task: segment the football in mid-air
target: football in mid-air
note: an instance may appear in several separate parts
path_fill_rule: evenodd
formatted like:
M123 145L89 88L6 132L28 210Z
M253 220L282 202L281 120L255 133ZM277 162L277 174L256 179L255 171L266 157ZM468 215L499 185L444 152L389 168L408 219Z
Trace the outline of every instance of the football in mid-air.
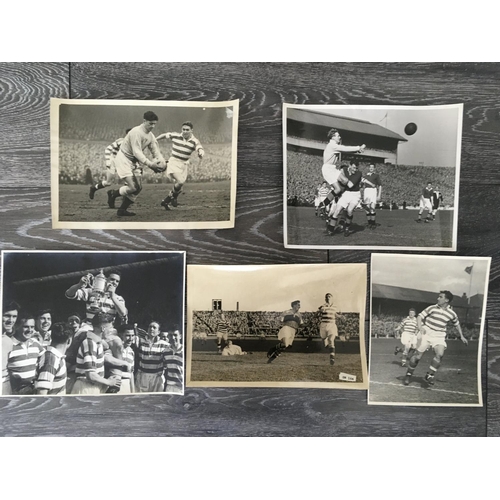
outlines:
M411 122L405 126L405 127L404 131L406 135L414 135L417 130L417 126L415 123Z

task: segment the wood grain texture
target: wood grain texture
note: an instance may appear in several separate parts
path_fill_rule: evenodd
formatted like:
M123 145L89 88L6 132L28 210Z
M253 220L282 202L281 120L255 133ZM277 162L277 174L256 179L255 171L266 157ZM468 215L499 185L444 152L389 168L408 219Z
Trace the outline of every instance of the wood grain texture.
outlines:
M485 435L485 408L453 408L367 407L365 391L302 389L214 389L187 389L184 396L85 397L0 399L0 434L8 436L34 436L38 435L65 436L192 436L198 437L221 436L478 436Z
M498 213L500 176L499 159L500 105L498 101L500 64L445 64L199 63L34 64L0 64L0 157L5 179L0 191L1 249L125 250L186 250L189 264L265 264L331 262L370 262L371 251L322 251L288 250L283 249L282 192L283 178L282 103L414 105L464 103L458 255L493 256L487 315L492 320L500 318L500 222ZM84 231L54 230L50 229L49 132L49 97L78 98L202 100L241 99L238 147L238 190L235 228L231 230L191 231ZM0 435L123 436L405 436L473 436L500 435L500 386L495 372L500 356L497 334L490 331L488 387L483 408L426 408L367 406L364 391L268 389L188 389L185 396L141 396L102 398L0 398ZM486 367L486 349L482 361Z
M0 154L3 179L2 186L50 186L50 149L49 104L51 97L69 97L69 63L0 63L0 125L2 132L0 140Z
M487 435L496 437L500 436L500 321L496 320L494 321L488 321L488 354L487 377L487 387L488 397L487 410L488 414L487 425Z

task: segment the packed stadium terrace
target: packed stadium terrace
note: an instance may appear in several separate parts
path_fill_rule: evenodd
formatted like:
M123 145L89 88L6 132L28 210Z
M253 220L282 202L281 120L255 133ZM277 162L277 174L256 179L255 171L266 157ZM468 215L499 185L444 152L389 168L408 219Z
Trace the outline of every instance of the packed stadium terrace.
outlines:
M60 143L59 156L59 183L64 184L87 184L88 178L87 169L90 168L94 181L105 174L105 161L104 152L108 144L104 143L81 141L65 141ZM231 178L231 146L214 144L206 145L202 143L206 154L201 164L197 158L190 161L190 167L188 171L188 182L201 182L227 180ZM148 168L144 168L143 183L167 183L166 176L156 174ZM165 140L160 146L166 160L170 155L170 144L166 147Z
M394 165L376 163L376 171L381 175L382 185L382 201L388 205L392 202L401 208L406 201L407 207L418 207L422 190L428 182L438 187L443 196L445 207L454 207L455 169L443 167ZM323 180L321 170L323 157L289 150L287 154L287 191L288 203L301 206L313 206L316 189ZM369 163L360 161L360 168L363 173L368 170Z
M281 322L282 312L252 311L253 312L239 311L223 311L226 319L230 326L230 335L235 335L240 334L245 337L276 336L281 326ZM219 312L209 311L195 311L193 315L193 332L204 332L210 335L215 334L219 316ZM337 319L337 324L339 335L343 335L347 337L359 337L359 313L342 313L343 317ZM307 337L312 337L319 336L320 315L316 312L301 312L304 324L299 330L298 334Z
M77 119L72 112L68 116L61 112L60 119L60 135L63 140L98 141L109 141L108 144L123 136L125 130L141 124L143 111L137 112L132 109L114 109L112 114L107 112L106 107L85 106L79 107ZM212 115L212 120L207 116L200 120L199 111L186 109L178 113L177 119L165 120L165 113L158 112L160 119L154 131L155 135L166 132L180 131L181 125L184 121L192 121L194 128L193 132L203 145L212 144L230 143L232 139L232 121L224 118L225 112L222 108L219 114ZM174 111L170 110L167 114L172 115Z
M395 330L404 318L403 317L386 314L381 314L377 315L372 315L371 322L371 336L375 338L399 338L399 334L396 333ZM480 333L480 329L479 325L467 325L461 324L462 330L465 337L470 340L478 340ZM447 327L447 339L459 339L460 337L456 330L453 326L449 325Z

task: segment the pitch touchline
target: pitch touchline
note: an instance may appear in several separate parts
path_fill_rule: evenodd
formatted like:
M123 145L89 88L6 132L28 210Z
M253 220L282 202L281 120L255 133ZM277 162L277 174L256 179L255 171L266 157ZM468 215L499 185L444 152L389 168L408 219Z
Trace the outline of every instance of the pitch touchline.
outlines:
M464 392L447 390L443 389L438 389L432 388L432 392L443 392L455 394L472 396L477 397L477 394L468 393ZM411 386L406 386L399 384L394 383L392 382L388 383L380 382L370 381L370 383L375 384L386 385L390 385L400 387L419 389L423 389L421 387Z

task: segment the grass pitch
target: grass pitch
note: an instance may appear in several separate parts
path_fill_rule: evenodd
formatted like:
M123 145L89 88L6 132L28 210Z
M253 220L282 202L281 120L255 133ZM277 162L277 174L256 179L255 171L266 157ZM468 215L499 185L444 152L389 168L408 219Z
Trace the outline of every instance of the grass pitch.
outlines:
M360 354L337 354L335 365L330 367L328 353L307 353L287 351L270 364L267 363L267 357L265 352L257 352L242 356L222 356L214 352L192 352L191 375L191 381L246 382L339 382L339 372L356 375L356 383L363 382ZM350 382L344 382L347 386Z
M448 346L435 379L435 384L429 388L425 382L424 377L429 368L433 355L433 350L425 352L415 371L409 386L403 384L407 368L401 367L401 355L394 355L395 346L402 346L398 340L371 338L370 376L369 389L369 401L373 403L390 403L413 404L411 403L470 405L479 403L477 369L478 341L470 341L468 346L464 346L460 341L456 340L447 341Z
M111 187L97 191L94 200L89 199L89 185L77 185L59 184L59 221L89 222L124 222L128 221L139 222L188 222L221 221L230 220L230 210L231 190L230 181L200 183L186 183L178 200L178 207L167 211L159 204L172 188L172 184L145 184L135 204L129 209L137 214L132 218L117 218L116 209L110 209L107 204L107 191ZM116 207L120 206L122 197L116 199Z
M288 245L323 246L327 247L344 246L361 246L422 247L451 248L453 236L453 220L454 210L441 210L437 212L435 221L417 223L418 210L378 210L376 216L377 228L373 230L368 229L365 212L361 210L356 210L351 228L353 232L348 238L341 231L333 236L327 235L325 220L315 216L315 211L313 207L299 207L287 206L288 230Z

